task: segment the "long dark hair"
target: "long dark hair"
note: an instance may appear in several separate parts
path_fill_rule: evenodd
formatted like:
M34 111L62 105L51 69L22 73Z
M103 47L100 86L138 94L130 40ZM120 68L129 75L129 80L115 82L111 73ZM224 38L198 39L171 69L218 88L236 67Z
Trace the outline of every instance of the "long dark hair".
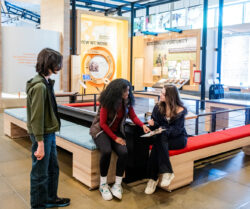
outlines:
M45 76L48 76L49 74L49 68L54 74L55 72L56 71L60 71L62 67L63 56L58 52L52 49L48 48L43 48L45 49L41 50L39 54L38 53L36 68L36 72Z
M116 79L110 82L106 88L102 91L100 96L99 99L101 106L107 108L108 111L117 111L122 101L122 97L123 93L127 90L127 87L129 87L129 92L128 99L129 100L125 101L128 106L133 106L135 101L134 102L134 97L132 91L132 87L129 81L125 80L126 79L118 78L120 79Z
M180 98L179 93L179 92L176 86L172 85L166 85L164 86L165 90L165 101L163 102L164 101L159 102L159 110L162 115L165 115L166 113L167 104L170 111L170 118L173 118L177 116L177 109L178 107L182 107L185 109L184 105Z

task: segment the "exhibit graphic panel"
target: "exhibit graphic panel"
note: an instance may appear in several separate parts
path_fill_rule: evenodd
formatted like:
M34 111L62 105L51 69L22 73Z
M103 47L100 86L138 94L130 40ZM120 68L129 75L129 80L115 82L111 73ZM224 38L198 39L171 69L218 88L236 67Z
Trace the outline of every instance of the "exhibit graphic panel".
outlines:
M84 82L86 86L81 85L80 89L76 90L82 93L99 93L105 86L105 84L109 83L112 79L116 78L123 77L124 71L128 71L128 28L128 21L113 18L90 15L86 14L81 14L81 33L80 37L81 45L81 71L77 82ZM83 79L83 75L86 78L86 75L89 79Z
M186 30L179 34L172 32L159 34L155 37L151 36L138 36L134 38L134 44L136 47L133 51L133 59L135 60L140 57L144 59L144 69L142 74L144 86L149 87L157 86L161 86L164 84L173 84L180 88L186 88L184 89L199 91L198 84L193 82L194 70L200 70L200 46L201 34L200 30ZM135 65L134 64L133 69L137 70Z
M156 82L162 78L181 79L185 79L189 80L190 76L191 62L194 63L196 62L197 38L195 37L190 37L188 38L184 38L172 40L164 40L148 42L147 46L154 46L153 66L152 73L153 77L153 81Z
M86 73L82 75L89 75L90 79L88 83L93 86L99 86L101 87L106 81L107 83L111 81L115 73L115 62L113 57L110 51L109 51L103 47L95 47L88 50L88 51L85 55L82 61L82 69L84 69L84 73Z
M16 27L2 27L2 56L3 60L2 65L3 72L2 75L3 89L3 93L12 93L25 92L26 82L37 74L35 67L38 53L44 48L48 47L58 51L60 51L60 33L54 31L40 30L28 28ZM51 77L51 78L55 80L55 91L60 90L60 73Z

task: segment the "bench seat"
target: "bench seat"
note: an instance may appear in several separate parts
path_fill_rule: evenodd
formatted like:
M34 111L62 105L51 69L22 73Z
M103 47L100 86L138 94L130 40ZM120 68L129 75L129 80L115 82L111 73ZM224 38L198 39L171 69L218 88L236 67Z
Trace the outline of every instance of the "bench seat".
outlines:
M89 128L79 125L75 124L74 125L63 127L61 128L60 132L57 132L56 135L80 146L84 147L90 150L96 150L97 148L92 138L89 134ZM63 121L62 119L61 121Z
M192 151L220 144L246 137L250 136L250 124L248 125L242 126L225 130L210 133L191 137L188 138L187 146L183 149L177 150L171 150L169 153L170 156L181 154Z
M86 185L90 188L95 188L99 186L99 159L100 155L94 142L92 138L89 134L89 128L65 120L61 120L61 131L56 133L56 142L58 146L72 153L73 155L73 176L78 180ZM4 133L12 138L19 138L23 137L28 136L27 131L27 124L26 126L27 119L26 112L26 108L17 108L13 109L4 109ZM113 152L112 154L110 168L109 167L108 182L110 183L114 182L115 178L115 161L117 157Z
M188 142L186 148L179 150L170 150L170 160L175 174L175 178L168 187L162 188L169 191L190 184L193 180L194 161L232 150L243 147L246 154L250 154L250 125L243 126L201 135L188 138ZM91 188L96 188L99 184L99 152L96 148L95 144L89 134L89 128L78 125L68 121L61 120L62 124L61 131L56 134L57 140L57 145L73 153L73 176L81 182ZM4 133L13 138L17 138L28 134L22 130L27 130L26 123L26 108L18 108L16 109L9 109L4 111ZM108 182L113 182L115 177L115 160L118 158L113 154L112 156L108 178Z
M89 128L73 123L72 122L61 119L61 128L60 132L56 132L56 136L58 136L78 145L86 148L90 150L96 150L97 148L92 138L89 134ZM5 113L18 119L24 122L27 122L26 108L17 108L13 109L5 109L4 112Z

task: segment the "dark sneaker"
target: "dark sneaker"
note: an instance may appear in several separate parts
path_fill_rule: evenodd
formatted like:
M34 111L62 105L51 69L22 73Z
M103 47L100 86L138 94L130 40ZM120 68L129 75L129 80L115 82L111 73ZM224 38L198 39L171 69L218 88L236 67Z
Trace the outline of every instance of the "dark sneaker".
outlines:
M46 204L46 208L60 207L64 207L69 205L70 203L70 199L68 198L57 198L54 202L50 202Z

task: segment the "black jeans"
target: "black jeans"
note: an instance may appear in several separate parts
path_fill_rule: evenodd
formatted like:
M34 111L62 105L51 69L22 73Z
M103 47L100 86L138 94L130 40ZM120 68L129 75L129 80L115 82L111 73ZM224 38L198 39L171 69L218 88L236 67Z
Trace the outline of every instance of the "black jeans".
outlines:
M118 159L116 165L116 176L123 176L127 162L128 154L127 147L119 144L117 143L113 140L104 132L103 132L95 139L94 140L101 153L100 160L100 173L102 177L108 176L107 175L110 163L111 156L112 150L114 150L118 157ZM124 139L126 138L120 133L116 133L116 135Z
M34 135L30 135L32 143L32 168L30 176L30 200L32 209L46 209L45 204L51 201L54 201L57 197L59 170L57 158L57 154L55 137L55 133L50 134L44 134L44 147L45 155L43 159L39 160L34 156L34 152L37 150L38 144L35 139Z
M161 133L163 134L156 135L152 137L153 145L150 156L149 157L148 163L147 174L149 179L157 180L159 174L168 173L173 173L172 167L171 164L169 157L169 150L174 150L181 149L185 147L187 142L187 137L182 135L174 138L170 138L165 134L167 133Z

